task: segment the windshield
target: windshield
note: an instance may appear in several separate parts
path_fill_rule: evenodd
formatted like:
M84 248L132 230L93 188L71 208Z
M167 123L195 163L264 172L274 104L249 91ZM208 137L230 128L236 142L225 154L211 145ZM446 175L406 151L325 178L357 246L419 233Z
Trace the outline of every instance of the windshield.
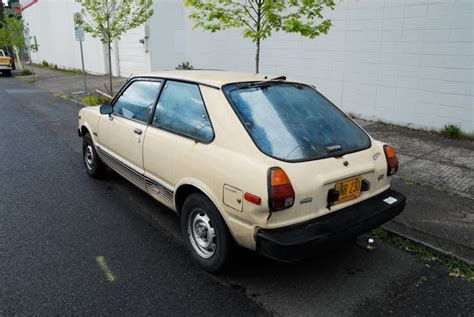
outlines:
M5 56L5 54L3 50L0 50L0 56Z
M224 87L224 92L250 135L260 150L271 157L286 161L300 161L317 159L332 156L337 156L368 148L370 144L370 140L366 133L353 122L340 110L313 88L303 84L280 82L264 82L253 84L245 83L231 84Z

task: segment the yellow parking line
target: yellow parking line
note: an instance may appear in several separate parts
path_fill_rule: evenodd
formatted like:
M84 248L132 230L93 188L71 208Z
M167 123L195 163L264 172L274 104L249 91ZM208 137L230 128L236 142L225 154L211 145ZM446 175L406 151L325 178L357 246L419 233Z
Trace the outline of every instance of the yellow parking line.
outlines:
M99 256L95 258L99 266L104 272L109 282L113 282L117 279L116 278L108 267L103 256Z

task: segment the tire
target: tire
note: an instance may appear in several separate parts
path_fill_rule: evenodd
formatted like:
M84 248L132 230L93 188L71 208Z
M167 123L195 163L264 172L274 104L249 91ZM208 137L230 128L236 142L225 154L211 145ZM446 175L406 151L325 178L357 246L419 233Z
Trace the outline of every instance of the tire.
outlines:
M102 162L97 153L91 137L89 133L86 133L83 137L83 159L87 174L93 178L100 179L104 174L106 170L106 165Z
M204 270L214 273L222 270L228 261L233 249L233 239L222 217L217 209L214 205L207 197L200 193L193 193L187 197L183 205L181 216L181 228L187 245L191 252L193 258Z
M11 70L5 70L4 72L4 76L7 77L11 77L12 75L12 74Z

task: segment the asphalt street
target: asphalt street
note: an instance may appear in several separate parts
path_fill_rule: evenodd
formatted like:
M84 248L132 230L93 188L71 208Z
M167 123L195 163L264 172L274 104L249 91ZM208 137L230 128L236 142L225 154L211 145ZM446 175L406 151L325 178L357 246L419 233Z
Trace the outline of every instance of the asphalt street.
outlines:
M214 276L206 273L191 261L180 237L178 217L116 174L110 171L104 180L96 181L86 176L81 157L81 141L77 136L77 105L63 101L42 90L9 78L0 78L0 315L50 315L54 314L115 315L255 315L388 315L392 316L421 315L474 315L474 283L448 275L446 268L423 260L418 256L380 242L375 251L370 252L354 244L318 251L313 258L295 264L281 264L241 249L226 273Z

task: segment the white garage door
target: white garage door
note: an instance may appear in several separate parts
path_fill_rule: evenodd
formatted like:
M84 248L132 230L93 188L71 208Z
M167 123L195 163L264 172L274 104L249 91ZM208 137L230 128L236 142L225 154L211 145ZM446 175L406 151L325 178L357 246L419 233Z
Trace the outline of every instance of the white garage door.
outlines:
M125 77L135 74L149 72L149 53L146 52L145 33L145 26L141 26L131 30L124 34L118 42L119 63L120 71L120 76ZM139 41L145 42L143 44Z

